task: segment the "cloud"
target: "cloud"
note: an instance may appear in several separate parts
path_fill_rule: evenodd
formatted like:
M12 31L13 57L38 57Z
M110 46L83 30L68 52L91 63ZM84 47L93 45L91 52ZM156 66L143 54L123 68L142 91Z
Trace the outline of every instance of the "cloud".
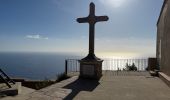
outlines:
M26 38L31 39L41 39L48 40L48 37L41 36L37 34L35 35L26 35Z

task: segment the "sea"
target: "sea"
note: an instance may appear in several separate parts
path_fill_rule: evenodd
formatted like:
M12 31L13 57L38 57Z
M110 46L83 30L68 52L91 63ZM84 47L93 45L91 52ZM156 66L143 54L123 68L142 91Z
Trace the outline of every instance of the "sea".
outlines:
M75 59L79 59L82 57L78 54L70 53L47 53L41 52L43 53L37 52L0 52L0 68L11 77L16 78L23 78L29 80L39 80L52 79L56 79L58 74L60 74L64 72L65 68L65 59L71 59L69 58Z
M8 75L13 78L18 78L30 80L47 80L45 79L54 80L58 78L56 77L60 74L64 73L65 69L65 60L68 59L68 71L74 71L78 69L79 71L79 67L77 67L79 63L77 60L77 59L81 59L85 57L87 55L76 53L66 53L42 52L0 52L0 69L2 69ZM148 64L147 59L113 59L101 58L105 61L103 61L102 69L105 70L123 70L127 64L130 65L131 65L134 63L136 65L137 69L142 71L145 70Z

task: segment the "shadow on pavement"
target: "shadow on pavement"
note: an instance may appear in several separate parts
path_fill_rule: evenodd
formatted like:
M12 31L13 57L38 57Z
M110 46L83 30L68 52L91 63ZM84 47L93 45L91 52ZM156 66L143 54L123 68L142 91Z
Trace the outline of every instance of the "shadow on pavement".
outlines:
M73 90L72 91L69 95L64 98L64 100L71 100L81 91L93 91L99 84L98 80L83 79L80 78L75 81L63 87L64 88L69 89Z

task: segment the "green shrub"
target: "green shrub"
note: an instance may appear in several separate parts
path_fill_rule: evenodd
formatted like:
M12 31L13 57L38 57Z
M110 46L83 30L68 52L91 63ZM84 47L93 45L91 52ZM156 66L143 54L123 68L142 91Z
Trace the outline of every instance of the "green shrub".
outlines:
M70 78L64 73L60 73L62 74L57 74L56 77L57 77L56 80L53 81L48 79L48 78L43 79L45 80L39 81L26 81L22 82L23 87L24 86L38 90L46 87L61 81Z
M61 81L69 78L65 73L61 73L55 76L57 76L56 82L60 82Z
M137 68L135 64L133 63L132 65L128 65L128 63L126 63L125 70L130 71L137 71Z

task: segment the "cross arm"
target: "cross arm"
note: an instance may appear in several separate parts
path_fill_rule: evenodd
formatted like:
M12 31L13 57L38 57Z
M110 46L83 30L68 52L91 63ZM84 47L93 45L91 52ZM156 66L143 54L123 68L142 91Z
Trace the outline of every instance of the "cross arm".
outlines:
M77 22L82 23L88 23L88 17L83 17L85 18L77 18Z
M96 16L96 21L107 21L109 19L108 16Z

